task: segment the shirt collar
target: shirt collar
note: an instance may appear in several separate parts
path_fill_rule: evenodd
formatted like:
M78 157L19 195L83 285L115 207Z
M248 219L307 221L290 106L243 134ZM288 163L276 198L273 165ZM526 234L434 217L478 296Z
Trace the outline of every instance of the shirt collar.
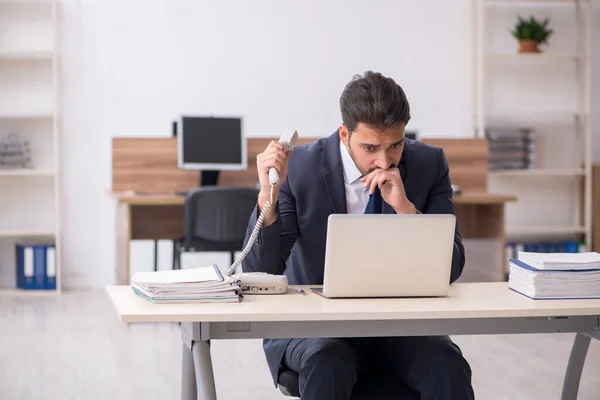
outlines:
M342 162L343 166L344 178L346 184L351 184L355 182L362 177L362 174L358 168L353 160L344 144L340 140L340 150Z

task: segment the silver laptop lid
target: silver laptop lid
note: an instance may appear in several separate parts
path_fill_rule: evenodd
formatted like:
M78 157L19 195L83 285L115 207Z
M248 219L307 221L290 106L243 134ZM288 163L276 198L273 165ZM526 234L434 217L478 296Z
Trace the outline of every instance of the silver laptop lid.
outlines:
M407 296L446 296L449 285L456 219L453 214L425 214L407 215L385 214L331 214L328 220L324 280L324 294L329 297L384 297Z

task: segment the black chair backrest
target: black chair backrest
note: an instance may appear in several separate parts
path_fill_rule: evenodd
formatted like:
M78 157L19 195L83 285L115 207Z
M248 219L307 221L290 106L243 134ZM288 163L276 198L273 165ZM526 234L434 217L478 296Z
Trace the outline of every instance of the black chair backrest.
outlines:
M195 248L199 250L226 250L242 248L250 216L257 203L258 195L258 190L250 188L214 186L210 187L200 187L187 193L184 209L184 228L183 249Z

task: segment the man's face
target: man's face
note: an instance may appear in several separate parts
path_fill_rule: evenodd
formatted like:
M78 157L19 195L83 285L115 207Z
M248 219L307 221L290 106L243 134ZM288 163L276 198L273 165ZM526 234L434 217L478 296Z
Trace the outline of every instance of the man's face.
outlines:
M404 146L405 130L405 124L401 123L395 127L382 131L370 127L360 122L356 127L355 131L350 134L346 126L341 124L340 131L340 139L346 147L359 170L364 176L376 169L387 169L393 166L397 166L400 160Z

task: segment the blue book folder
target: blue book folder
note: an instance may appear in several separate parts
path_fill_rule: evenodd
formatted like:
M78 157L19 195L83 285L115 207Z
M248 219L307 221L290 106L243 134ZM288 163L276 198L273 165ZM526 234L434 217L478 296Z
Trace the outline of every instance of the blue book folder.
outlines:
M35 289L34 272L34 250L32 246L27 245L17 244L15 248L16 274L17 288L28 290Z
M15 257L16 287L23 289L24 287L24 249L19 245L15 245Z
M44 284L44 290L56 290L56 256L55 245L49 245L45 247L46 255L45 259L46 263L46 270Z
M576 253L579 251L578 246L579 248L578 243L574 242L566 242L565 245L565 252L570 253Z
M45 285L46 275L46 245L37 245L33 246L34 250L34 289L39 290L43 290Z

